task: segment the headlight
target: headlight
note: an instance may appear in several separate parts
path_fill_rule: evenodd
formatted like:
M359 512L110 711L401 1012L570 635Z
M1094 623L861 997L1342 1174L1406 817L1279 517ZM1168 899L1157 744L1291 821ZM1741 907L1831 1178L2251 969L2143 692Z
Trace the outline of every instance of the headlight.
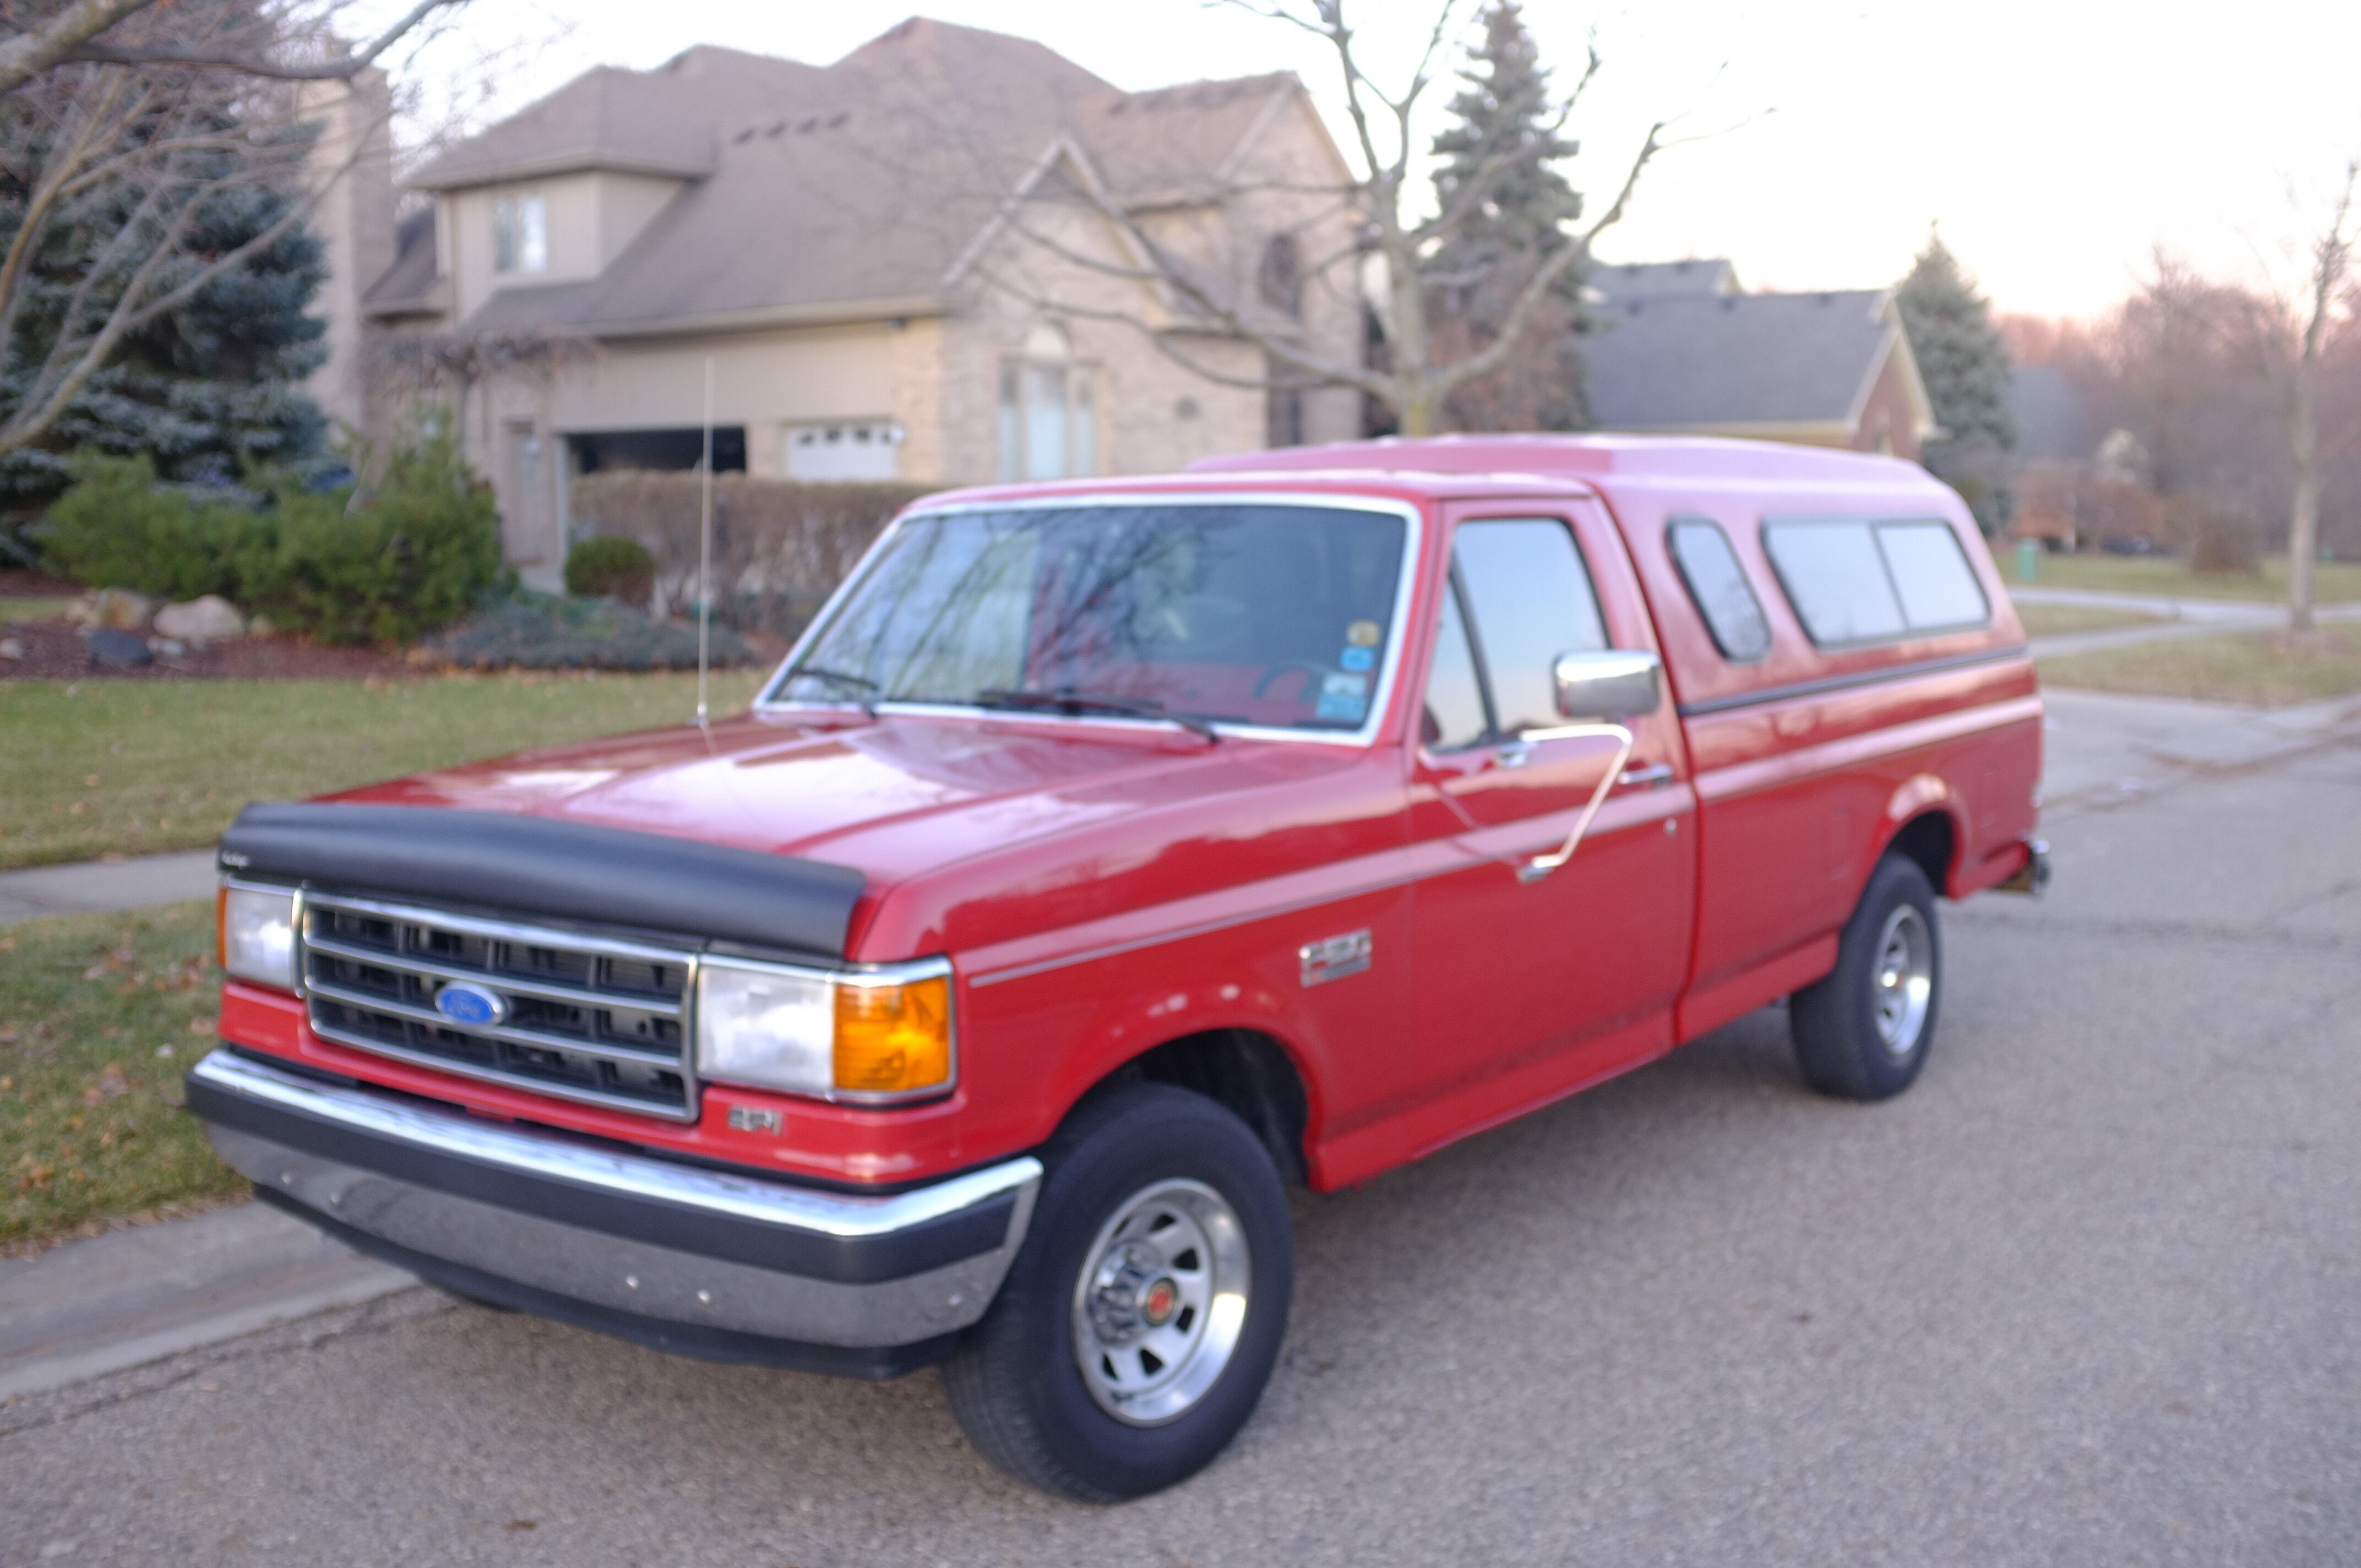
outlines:
M295 989L294 957L295 897L292 892L224 883L217 898L217 955L221 967L231 976L287 990Z
M953 1083L954 1067L950 974L940 962L878 973L832 973L709 956L701 962L697 1011L697 1066L702 1077L835 1100L881 1102L941 1092Z

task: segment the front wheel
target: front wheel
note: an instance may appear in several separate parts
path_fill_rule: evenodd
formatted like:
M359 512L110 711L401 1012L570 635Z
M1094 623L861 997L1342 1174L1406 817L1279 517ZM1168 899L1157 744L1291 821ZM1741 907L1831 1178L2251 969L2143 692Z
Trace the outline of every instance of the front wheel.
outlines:
M1116 1501L1170 1486L1212 1461L1250 1416L1277 1356L1292 1292L1292 1241L1284 1190L1268 1152L1239 1119L1206 1097L1167 1086L1137 1083L1115 1091L1077 1114L1044 1152L1049 1168L1027 1236L996 1301L942 1374L951 1409L973 1445L998 1467L1025 1482L1086 1501Z
M1939 1011L1941 957L1934 892L1920 866L1903 856L1890 855L1880 861L1843 932L1836 967L1824 979L1795 993L1790 1003L1791 1034L1799 1067L1811 1086L1826 1095L1874 1102L1900 1093L1916 1079L1932 1043Z

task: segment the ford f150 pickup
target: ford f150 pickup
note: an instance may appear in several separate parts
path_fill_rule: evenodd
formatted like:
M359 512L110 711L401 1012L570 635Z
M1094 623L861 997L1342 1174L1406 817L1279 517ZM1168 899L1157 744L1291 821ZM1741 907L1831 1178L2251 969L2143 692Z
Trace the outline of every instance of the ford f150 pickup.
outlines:
M888 528L741 718L525 753L243 814L221 843L222 1045L190 1074L189 1105L268 1201L453 1291L685 1354L881 1377L940 1362L953 1412L979 1449L1014 1475L1079 1497L1115 1499L1166 1486L1207 1463L1248 1418L1279 1354L1293 1283L1286 1183L1334 1190L1624 1071L1784 997L1802 1076L1823 1092L1868 1102L1906 1089L1928 1057L1943 993L1938 901L2045 878L2036 824L2042 708L2021 629L1964 507L1916 466L1874 456L1707 440L1474 436L1298 449L1220 460L1179 476L968 489L923 500Z

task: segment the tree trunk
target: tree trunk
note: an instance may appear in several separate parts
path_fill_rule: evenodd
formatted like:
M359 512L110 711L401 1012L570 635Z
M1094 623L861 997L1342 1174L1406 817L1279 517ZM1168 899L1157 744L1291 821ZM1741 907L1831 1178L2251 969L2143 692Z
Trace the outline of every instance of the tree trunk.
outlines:
M2289 547L2289 606L2290 632L2305 634L2313 628L2313 564L2318 554L2318 520L2321 482L2318 460L2316 342L2308 340L2297 371L2290 431L2294 475Z
M1437 434L1439 424L1439 400L1424 389L1400 400L1397 407L1400 436L1423 437Z

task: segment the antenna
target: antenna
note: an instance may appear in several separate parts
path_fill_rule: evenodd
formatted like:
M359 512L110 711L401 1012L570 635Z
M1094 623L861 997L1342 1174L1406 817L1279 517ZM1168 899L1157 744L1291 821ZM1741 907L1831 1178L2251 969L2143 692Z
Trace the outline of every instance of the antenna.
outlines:
M696 723L701 727L708 726L708 687L709 657L710 585L709 576L712 530L714 358L708 354L704 362L703 441L700 466L700 545L698 584L698 657Z

